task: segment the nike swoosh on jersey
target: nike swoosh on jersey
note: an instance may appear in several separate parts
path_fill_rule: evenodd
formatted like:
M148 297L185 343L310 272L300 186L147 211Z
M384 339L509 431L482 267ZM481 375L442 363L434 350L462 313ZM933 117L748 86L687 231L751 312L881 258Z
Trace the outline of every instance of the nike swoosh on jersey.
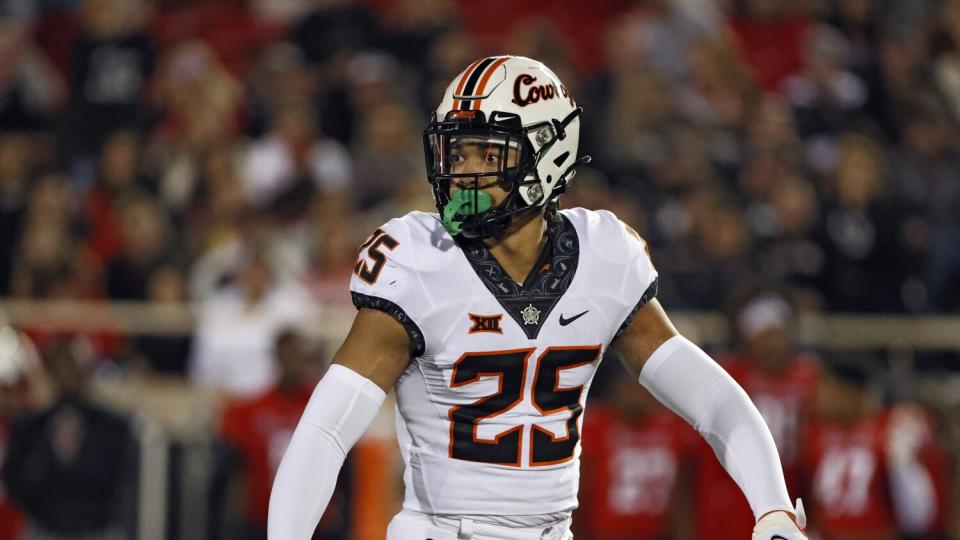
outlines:
M565 318L561 313L559 320L560 326L564 326L568 325L576 320L586 314L589 310L583 312L569 318Z

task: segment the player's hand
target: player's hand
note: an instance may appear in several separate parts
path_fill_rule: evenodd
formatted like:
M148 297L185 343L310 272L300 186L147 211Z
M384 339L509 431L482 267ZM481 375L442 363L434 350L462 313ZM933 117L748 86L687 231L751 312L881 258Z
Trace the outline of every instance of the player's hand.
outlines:
M797 498L795 516L785 511L771 512L763 516L755 525L752 536L752 540L808 540L804 530L807 523L802 501Z

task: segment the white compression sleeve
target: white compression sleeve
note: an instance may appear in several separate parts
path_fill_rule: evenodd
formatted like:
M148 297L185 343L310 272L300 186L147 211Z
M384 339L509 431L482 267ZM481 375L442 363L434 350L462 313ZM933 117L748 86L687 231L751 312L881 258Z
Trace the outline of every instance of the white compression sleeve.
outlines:
M385 392L370 380L343 366L334 363L317 385L281 461L271 492L268 517L268 539L273 540L307 540L311 538L333 492L339 472L347 453L362 435L377 414L385 398Z
M746 393L721 367L692 342L678 335L664 342L645 363L638 381L660 401L693 426L711 446L721 463L745 495L757 519L769 512L780 510L794 513L785 485L780 459L773 439L766 424Z

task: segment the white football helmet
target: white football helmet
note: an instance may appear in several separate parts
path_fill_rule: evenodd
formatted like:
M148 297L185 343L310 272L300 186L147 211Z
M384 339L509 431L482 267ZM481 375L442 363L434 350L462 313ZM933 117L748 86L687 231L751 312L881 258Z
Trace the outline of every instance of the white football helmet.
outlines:
M590 157L577 158L581 111L568 90L551 70L539 61L520 56L494 56L476 60L454 79L448 87L424 134L424 143L428 178L433 187L438 210L448 231L470 238L484 238L498 235L505 231L515 217L555 202L573 177L576 165L589 162ZM495 165L491 171L463 173L454 172L452 150L463 140L485 141L488 153L499 153L499 159L490 159ZM478 187L483 177L495 177L509 194L500 205L491 208L490 199ZM473 181L473 189L468 187L451 200L450 184L455 177L459 185Z

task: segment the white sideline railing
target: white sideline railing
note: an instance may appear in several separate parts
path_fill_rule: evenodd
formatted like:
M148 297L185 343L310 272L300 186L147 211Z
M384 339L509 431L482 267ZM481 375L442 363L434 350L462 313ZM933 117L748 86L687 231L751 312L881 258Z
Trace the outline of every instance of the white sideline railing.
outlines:
M137 540L165 540L167 536L167 485L169 465L169 439L160 425L148 418L143 421L142 427L138 435L140 447L140 481L138 487L137 521L136 534Z
M176 304L157 305L143 302L101 302L41 301L0 299L0 323L6 322L17 326L79 331L108 330L123 334L181 335L193 332L198 305ZM918 316L841 314L819 315L810 314L801 317L798 326L799 344L840 349L875 347L880 348L898 347L917 350L944 349L960 349L960 316ZM680 329L696 341L715 344L728 341L729 334L726 318L718 313L671 311L671 317ZM351 305L319 305L315 322L304 321L303 325L314 337L335 341L343 340L355 312Z

